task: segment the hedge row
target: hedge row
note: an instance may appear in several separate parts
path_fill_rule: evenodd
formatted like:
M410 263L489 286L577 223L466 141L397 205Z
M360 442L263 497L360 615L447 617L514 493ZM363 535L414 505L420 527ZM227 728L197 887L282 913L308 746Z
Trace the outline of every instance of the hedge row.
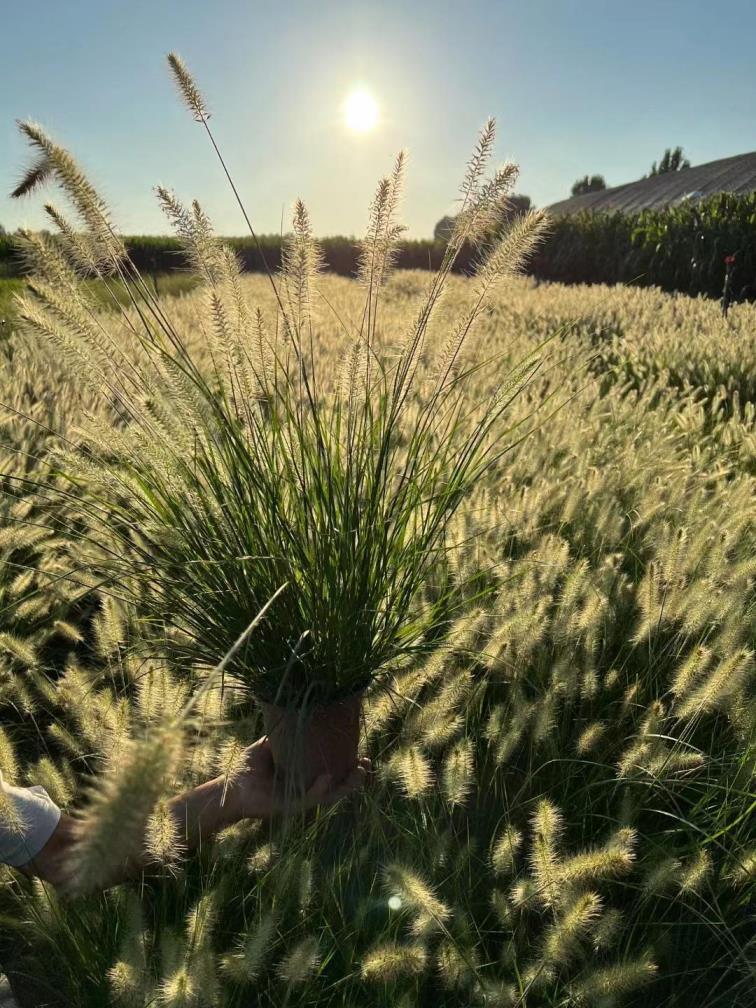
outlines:
M632 216L615 213L584 213L555 220L550 238L534 259L529 271L540 279L571 283L633 283L658 286L666 290L720 297L723 288L726 256L735 255L731 286L736 293L756 280L756 193L743 196L722 194L659 211L646 210ZM141 272L162 273L187 268L178 240L169 237L136 236L125 239L131 256ZM246 271L261 271L265 263L274 270L280 264L281 240L279 236L262 236L259 248L251 238L229 238ZM354 276L359 251L355 239L336 237L321 240L327 268L341 275ZM398 255L398 268L432 269L440 264L444 247L441 241L417 240L406 242ZM0 276L16 276L21 269L13 249L12 236L0 236ZM468 248L458 260L457 270L469 272L476 253Z
M666 290L719 297L722 293L726 270L725 257L735 255L731 286L736 293L756 280L756 192L745 196L719 194L700 201L691 201L663 210L645 210L633 215L585 212L556 220L550 240L533 262L533 272L541 278L567 283L637 283L645 286L654 285Z
M141 272L157 274L188 268L178 240L169 236L129 236L124 239L131 259ZM244 270L254 272L263 271L266 263L272 270L279 267L281 256L281 238L277 236L260 236L258 245L251 237L225 239L236 251ZM439 267L445 246L442 241L412 240L404 243L399 252L397 267L409 269L434 269ZM333 272L347 276L355 275L358 256L357 240L341 237L321 239L326 268ZM20 264L15 252L11 235L0 235L0 276L15 276L20 274ZM472 266L473 250L465 250L457 265L459 270L468 271Z

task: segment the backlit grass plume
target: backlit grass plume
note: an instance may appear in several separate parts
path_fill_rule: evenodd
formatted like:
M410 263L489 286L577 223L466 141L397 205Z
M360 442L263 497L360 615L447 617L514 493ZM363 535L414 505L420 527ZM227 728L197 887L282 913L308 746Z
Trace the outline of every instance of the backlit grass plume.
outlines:
M474 370L465 365L465 344L497 288L521 268L544 234L547 219L538 211L520 217L502 231L506 197L517 174L511 167L482 182L495 132L489 121L470 163L462 190L461 223L404 329L385 337L379 329L381 296L401 229L397 219L404 167L403 154L375 192L359 273L365 292L365 310L345 337L343 374L338 378L317 368L320 254L304 204L297 202L279 276L270 276L274 304L271 318L247 306L233 253L218 239L198 202L186 208L171 192L159 190L160 201L205 288L204 312L195 324L207 337L207 355L192 352L123 252L102 200L66 153L35 125L21 127L77 209L91 270L105 282L114 273L128 287L131 308L122 310L123 344L106 334L80 274L82 265L65 239L51 244L27 235L24 250L37 272L19 306L25 329L60 356L62 364L105 397L117 427L83 417L79 449L64 445L58 464L75 486L84 481L97 489L81 504L87 527L78 558L120 595L138 602L148 634L166 652L193 666L212 667L281 585L286 590L229 668L263 699L289 704L336 699L362 689L397 656L417 651L449 616L451 597L443 591L431 606L418 606L420 588L446 555L448 523L472 488L515 440L504 435L511 400L539 364L539 353L530 355L513 378L472 411L462 392ZM492 234L470 294L436 353L427 340L450 272L464 241ZM202 97L179 59L171 55L169 62L185 101L212 138Z
M393 945L385 944L369 952L364 959L361 966L361 975L364 980L387 984L402 978L416 976L424 971L427 961L427 951L420 945Z
M125 864L141 856L145 839L149 853L162 860L166 860L165 826L160 823L163 812L159 803L172 784L177 772L182 751L182 734L174 723L142 740L128 740L118 758L99 775L88 804L75 821L75 843L68 868L68 888L78 891L107 887ZM178 838L174 826L171 837L176 843L174 854L178 851Z

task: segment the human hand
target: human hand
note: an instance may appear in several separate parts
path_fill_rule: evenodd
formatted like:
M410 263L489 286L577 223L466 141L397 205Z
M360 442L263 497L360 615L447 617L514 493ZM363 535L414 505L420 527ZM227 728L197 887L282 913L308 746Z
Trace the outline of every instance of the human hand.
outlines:
M245 769L228 786L226 797L227 811L234 819L249 818L268 818L278 813L291 814L305 811L317 806L330 806L363 787L371 770L370 760L362 757L354 769L345 780L335 785L329 775L322 775L301 795L281 787L282 781L276 770L270 745L266 736L247 748Z

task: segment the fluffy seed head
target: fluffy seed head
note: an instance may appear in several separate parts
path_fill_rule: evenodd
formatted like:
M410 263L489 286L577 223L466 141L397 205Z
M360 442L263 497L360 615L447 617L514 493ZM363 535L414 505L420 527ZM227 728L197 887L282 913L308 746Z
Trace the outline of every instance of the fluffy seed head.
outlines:
M196 121L204 123L210 116L203 97L182 59L175 52L167 55L167 61L180 94Z
M619 962L610 966L598 969L585 976L574 988L575 995L580 1003L593 1003L608 1000L631 991L635 991L652 980L658 971L657 965L646 959L639 960Z
M366 980L384 983L389 983L404 977L410 977L419 975L424 971L427 961L427 952L421 945L412 945L384 944L368 953L363 960L361 967L361 977Z
M314 936L308 936L303 939L287 954L278 967L279 976L289 987L301 985L311 978L319 966L321 959L318 941Z
M513 869L514 861L523 839L521 832L512 827L508 827L503 830L493 846L491 854L491 860L495 872L500 875L509 874Z
M472 741L466 738L461 740L452 748L447 757L443 772L443 789L447 800L452 806L464 803L473 787L474 779L474 754Z
M451 912L449 908L437 898L432 888L415 872L403 865L393 864L386 867L384 875L387 888L393 893L399 893L404 903L419 913L427 916L437 921L443 921L449 918Z

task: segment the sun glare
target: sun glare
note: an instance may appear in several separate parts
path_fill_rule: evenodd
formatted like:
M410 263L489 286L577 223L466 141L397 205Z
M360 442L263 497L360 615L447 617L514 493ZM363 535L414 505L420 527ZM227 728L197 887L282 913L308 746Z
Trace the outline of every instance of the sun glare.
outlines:
M361 87L352 91L347 98L344 105L344 121L347 128L354 132L365 133L373 129L378 122L378 106L372 95Z

